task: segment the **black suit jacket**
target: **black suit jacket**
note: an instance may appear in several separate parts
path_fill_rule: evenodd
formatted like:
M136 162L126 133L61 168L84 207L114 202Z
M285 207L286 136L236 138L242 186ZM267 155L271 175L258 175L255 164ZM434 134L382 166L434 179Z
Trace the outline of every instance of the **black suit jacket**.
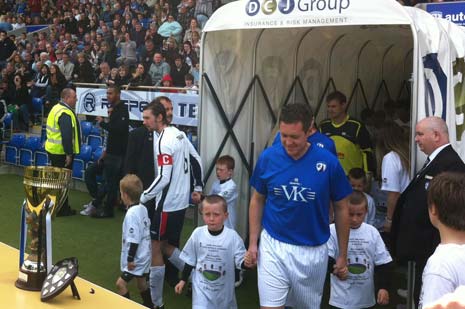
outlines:
M155 177L155 168L153 142L153 133L148 131L144 125L129 132L128 145L126 155L125 170L125 174L129 173L136 174L142 181L144 189L149 188Z
M465 172L465 165L453 148L449 145L442 150L430 163L425 169L415 176L398 200L394 214L391 234L392 238L392 253L400 261L425 261L434 251L437 246L440 242L439 232L431 223L429 218L427 202L427 190L430 182L434 176L446 171Z

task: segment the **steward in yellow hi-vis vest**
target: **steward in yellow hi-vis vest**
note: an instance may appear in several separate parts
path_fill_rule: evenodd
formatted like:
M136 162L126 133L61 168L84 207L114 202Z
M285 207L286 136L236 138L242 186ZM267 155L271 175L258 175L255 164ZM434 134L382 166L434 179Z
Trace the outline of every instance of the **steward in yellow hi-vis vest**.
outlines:
M77 99L76 93L73 89L65 88L61 94L61 101L52 108L47 118L46 130L47 136L45 144L45 149L47 152L52 166L56 167L72 169L73 160L75 154L79 154L81 142L81 135L79 122L76 115L73 110L75 107ZM56 216L67 216L77 213L69 207L67 198L64 204Z

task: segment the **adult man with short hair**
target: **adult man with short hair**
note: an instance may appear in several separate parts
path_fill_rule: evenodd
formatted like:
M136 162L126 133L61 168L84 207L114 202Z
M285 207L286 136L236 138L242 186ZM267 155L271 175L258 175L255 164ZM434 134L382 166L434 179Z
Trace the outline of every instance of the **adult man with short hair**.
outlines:
M12 40L7 36L7 32L4 30L0 30L0 71L4 68L5 68L7 62L8 62L12 59L14 55L16 50L16 46Z
M76 115L73 110L75 106L77 99L75 91L69 88L65 88L61 93L61 101L52 108L47 118L47 128L46 126L47 138L45 144L45 148L51 161L52 166L64 168L72 169L74 155L80 152L81 139L80 126ZM68 216L76 214L75 210L70 208L67 197L57 216Z
M329 94L326 99L327 103L327 108L329 119L323 121L320 125L320 131L327 136L334 140L339 160L346 174L353 168L362 168L366 171L376 172L375 160L372 149L372 145L369 134L364 125L359 121L353 118L347 114L348 103L345 95L338 91Z
M152 265L150 273L150 284L153 304L159 308L163 306L163 280L165 272L165 267L163 259L163 254L179 269L184 269L184 262L179 258L180 250L171 244L172 242L178 240L183 226L185 211L189 204L191 164L191 158L196 161L196 165L201 166L200 158L197 153L195 157L191 156L192 147L185 134L172 126L168 126L165 107L156 98L143 111L144 126L159 136L154 143L154 156L157 161L157 176L149 188L145 190L140 199L141 203L146 203L156 197L156 212L153 218L151 227L152 247ZM202 174L198 172L195 178L197 181L194 190L199 195L202 190Z
M391 235L392 241L392 252L399 262L415 261L415 275L414 300L418 303L421 287L421 277L428 258L431 256L440 241L438 230L432 225L429 218L427 200L427 190L430 182L436 175L446 171L465 172L465 165L461 159L452 147L449 141L448 129L446 123L440 117L428 117L418 122L415 131L415 141L418 145L420 150L428 156L424 166L417 173L408 186L402 193L399 198L392 218L385 218L392 221Z
M170 73L170 65L166 62L163 59L162 53L156 52L153 57L153 61L151 65L148 73L151 77L152 79L152 83L156 86L158 86L164 76Z
M108 218L114 216L114 207L117 200L118 188L123 162L127 147L129 127L129 114L127 106L120 99L120 89L114 85L110 85L107 90L107 97L108 101L111 105L112 109L108 122L104 122L102 117L95 118L102 128L108 132L108 136L106 149L103 155L103 175L106 185L106 200L103 206L100 204L104 201L99 200L95 202L94 206L97 207L97 211L90 216L96 218Z
M353 191L338 160L326 150L307 141L312 125L313 113L308 105L295 103L284 106L280 115L279 123L281 135L281 143L265 149L258 159L251 181L251 186L255 189L252 194L249 211L250 243L246 258L246 266L253 266L258 262L258 285L261 308L284 308L285 304L297 308L319 308L326 274L328 255L326 244L330 236L329 225L329 209L331 200L334 206L339 250L339 256L334 267L334 274L344 280L347 275L347 248L349 232L349 220L347 204L347 197ZM260 234L260 246L257 245Z
M71 81L73 74L74 69L74 65L70 60L70 58L68 54L67 53L63 53L62 56L62 60L58 65L60 70L63 74L68 82Z

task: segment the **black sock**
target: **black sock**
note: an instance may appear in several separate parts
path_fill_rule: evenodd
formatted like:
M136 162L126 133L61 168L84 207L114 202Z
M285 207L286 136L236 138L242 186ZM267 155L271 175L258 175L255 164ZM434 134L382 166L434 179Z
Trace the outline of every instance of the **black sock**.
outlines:
M129 290L126 294L122 295L124 297L130 299L130 295Z
M143 301L143 305L149 308L153 308L154 306L152 302L150 291L150 289L148 289L140 293L141 297Z

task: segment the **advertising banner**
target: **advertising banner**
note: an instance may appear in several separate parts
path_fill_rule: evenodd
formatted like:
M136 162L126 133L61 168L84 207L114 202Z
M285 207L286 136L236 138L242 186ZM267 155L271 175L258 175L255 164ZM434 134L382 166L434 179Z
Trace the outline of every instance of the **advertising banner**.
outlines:
M199 94L190 94L172 93L129 90L130 91L121 90L121 101L127 105L131 120L142 120L142 114L144 107L150 103L154 99L159 96L166 96L173 102L173 124L189 126L197 126L197 118L199 99ZM77 87L76 89L78 100L76 108L77 115L78 114L108 117L107 109L109 105L106 94L106 89L102 88L91 88Z
M425 10L432 15L438 18L442 18L461 26L465 26L465 0L460 2L454 2L446 3L448 2L438 3L428 3L417 5L421 8Z

